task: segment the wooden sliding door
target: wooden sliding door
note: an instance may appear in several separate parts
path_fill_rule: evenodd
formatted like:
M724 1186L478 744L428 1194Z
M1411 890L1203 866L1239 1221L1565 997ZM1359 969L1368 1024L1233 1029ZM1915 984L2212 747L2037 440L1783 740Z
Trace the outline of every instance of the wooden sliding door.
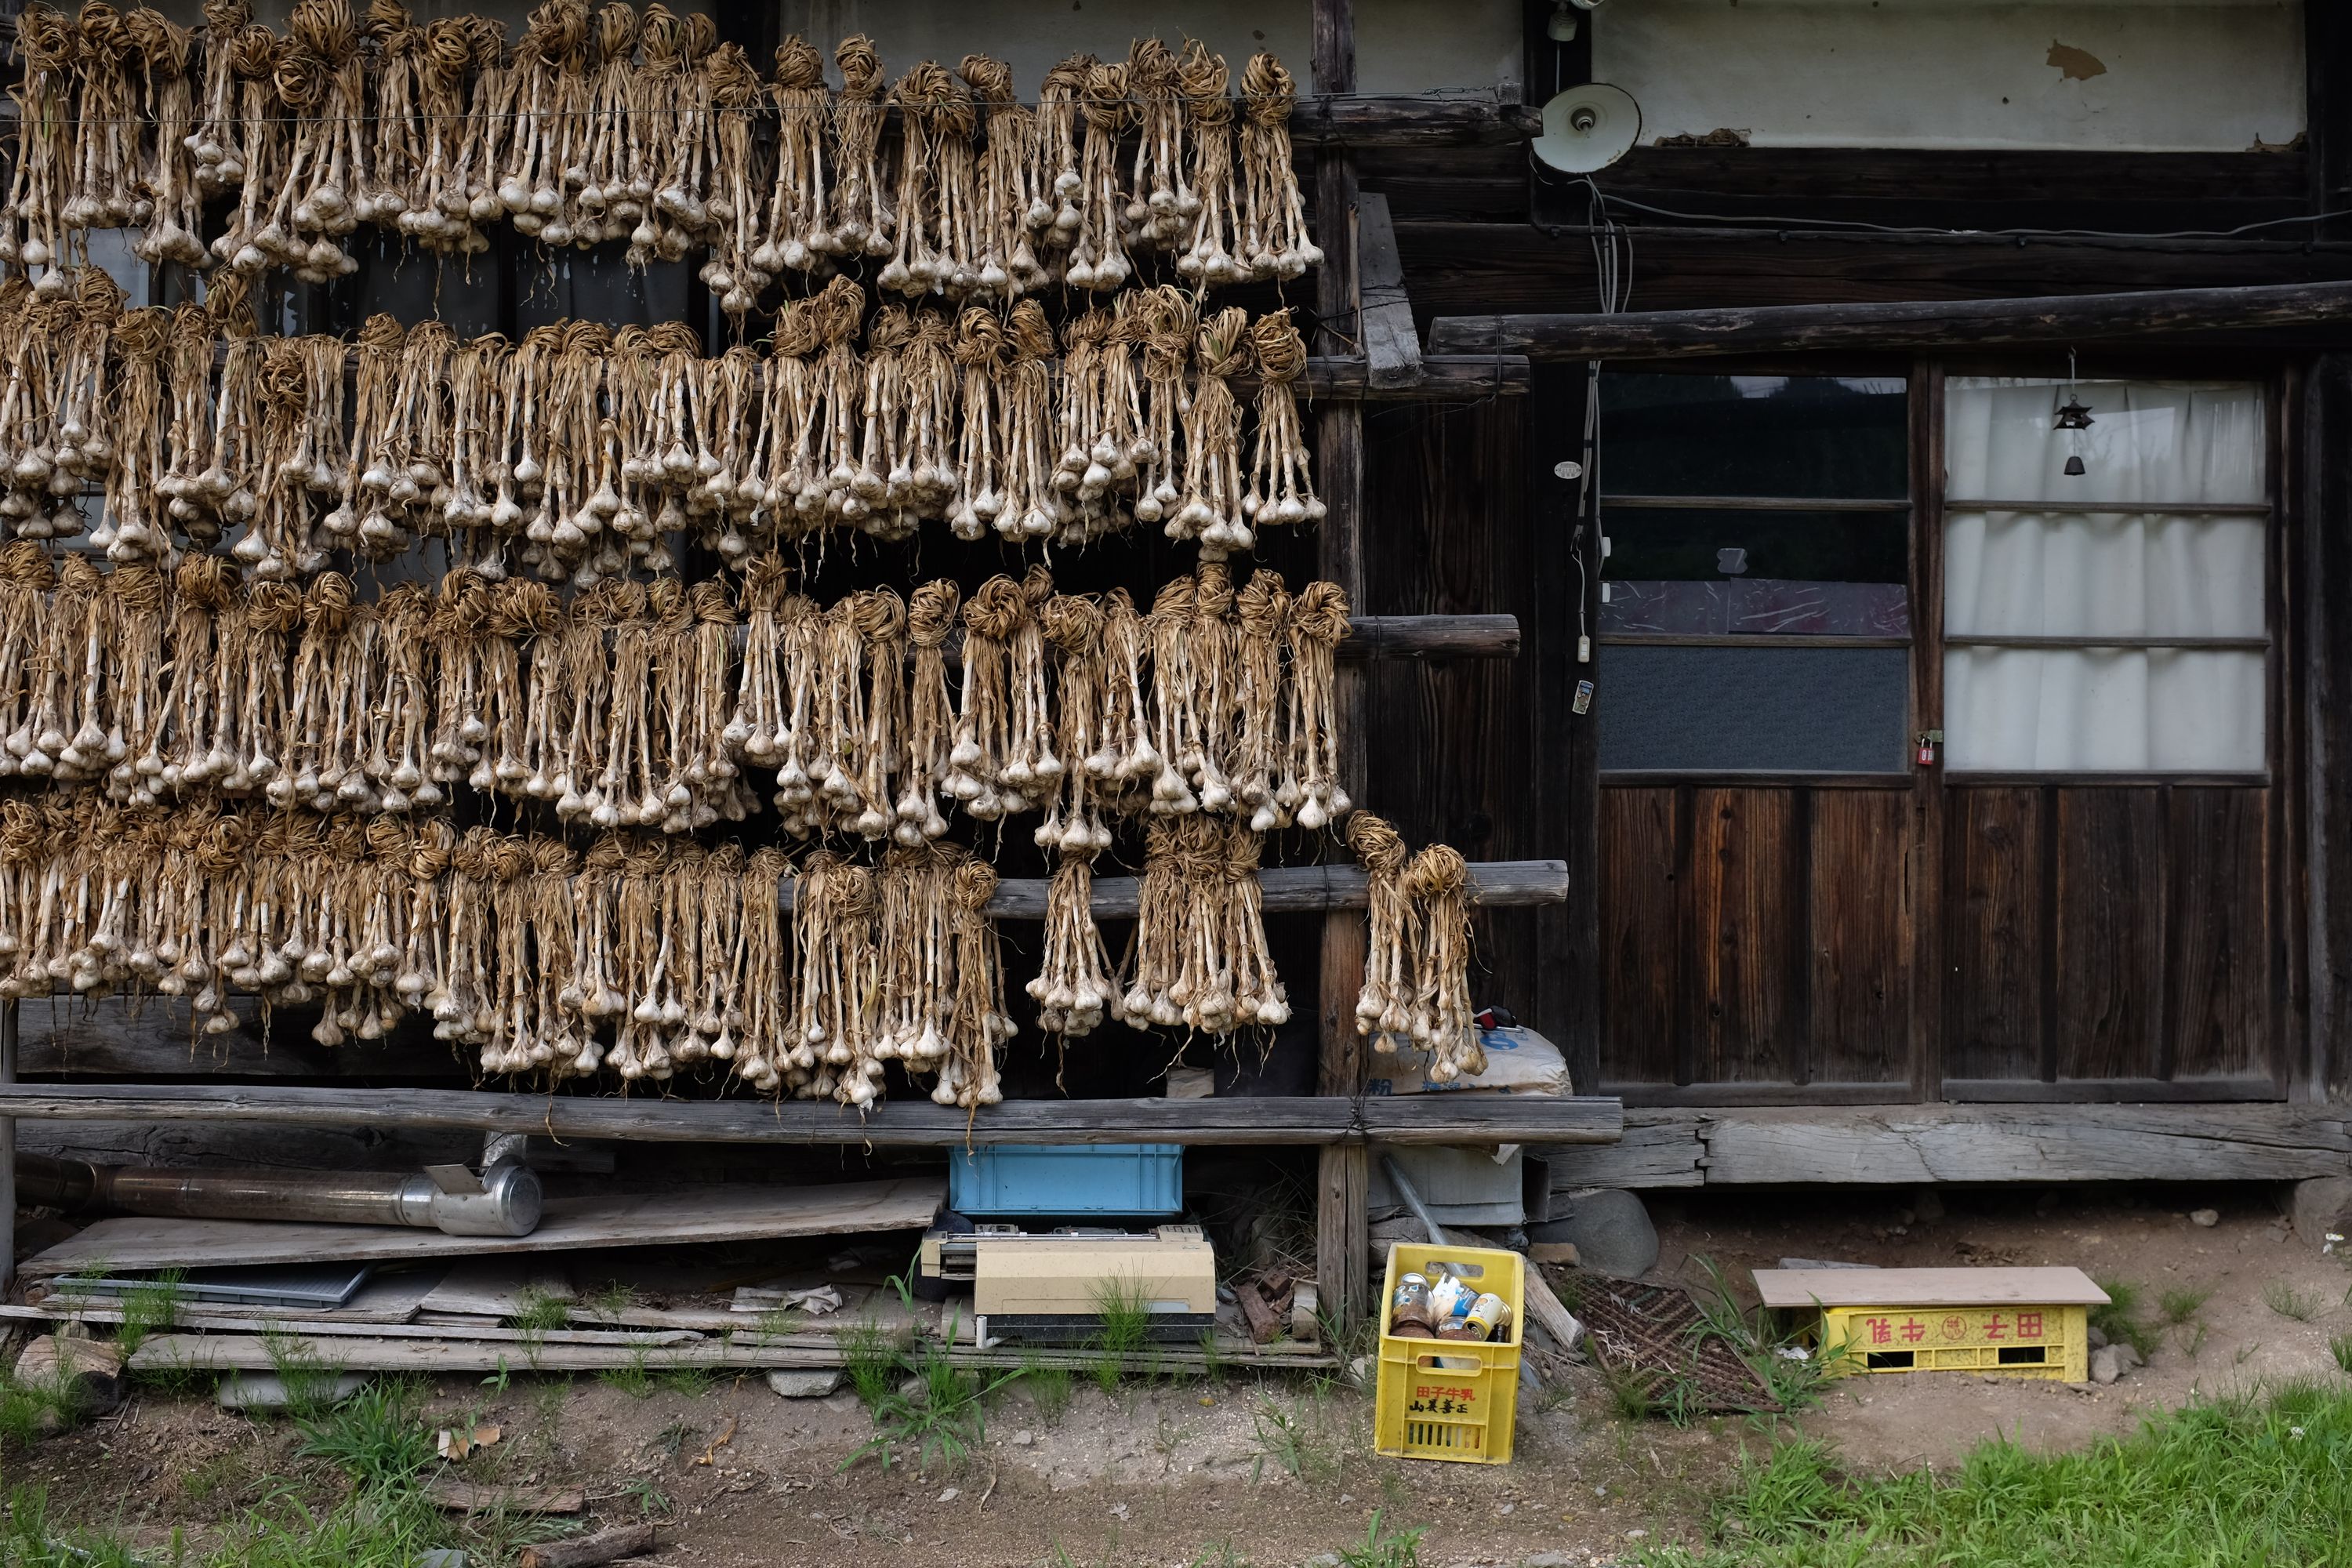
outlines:
M1645 1103L2277 1097L2286 1089L2285 714L2275 395L2257 382L1958 377L1924 366L1906 376L1604 375L1600 508L1611 548L1598 638L1601 1088Z

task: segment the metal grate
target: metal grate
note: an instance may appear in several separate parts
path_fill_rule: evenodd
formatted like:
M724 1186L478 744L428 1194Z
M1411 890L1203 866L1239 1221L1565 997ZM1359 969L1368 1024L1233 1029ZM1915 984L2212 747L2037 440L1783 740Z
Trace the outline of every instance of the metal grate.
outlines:
M1776 1411L1781 1406L1736 1346L1710 1326L1686 1291L1674 1288L1587 1279L1577 1309L1585 1320L1593 1351L1602 1366L1637 1389L1654 1405L1685 1404L1685 1408L1711 1413Z

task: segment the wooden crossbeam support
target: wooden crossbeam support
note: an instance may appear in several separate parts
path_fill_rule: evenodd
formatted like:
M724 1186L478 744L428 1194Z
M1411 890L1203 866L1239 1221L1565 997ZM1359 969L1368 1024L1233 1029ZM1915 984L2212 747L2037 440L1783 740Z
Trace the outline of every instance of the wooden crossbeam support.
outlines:
M1448 402L1473 401L1491 396L1525 395L1529 388L1529 360L1520 354L1421 354L1416 342L1419 373L1414 380L1381 384L1371 375L1369 357L1361 354L1338 354L1309 357L1300 388L1311 400L1331 400Z
M1358 194L1359 276L1363 343L1370 388L1390 389L1415 386L1423 378L1421 349L1404 285L1403 275L1386 196L1374 193Z
M1597 315L1543 314L1440 317L1431 324L1430 348L1445 353L1526 353L1531 360L1560 362L1787 353L1812 350L1869 351L2137 339L2326 325L2352 327L2352 281L2336 281L1967 300L1741 307Z
M567 1139L946 1148L1000 1142L1072 1144L1154 1142L1197 1145L1363 1147L1370 1142L1432 1145L1587 1144L1612 1142L1622 1132L1624 1113L1616 1099L1437 1094L1362 1099L1327 1096L1182 1100L1014 1100L972 1113L920 1100L883 1101L864 1116L830 1101L507 1093L482 1090L195 1084L131 1084L0 1085L0 1110L20 1118L65 1121L197 1121L236 1120L248 1124L534 1133Z
M1530 140L1541 133L1540 114L1525 104L1495 97L1445 98L1317 94L1297 101L1289 127L1294 145L1300 148L1426 148L1507 145Z

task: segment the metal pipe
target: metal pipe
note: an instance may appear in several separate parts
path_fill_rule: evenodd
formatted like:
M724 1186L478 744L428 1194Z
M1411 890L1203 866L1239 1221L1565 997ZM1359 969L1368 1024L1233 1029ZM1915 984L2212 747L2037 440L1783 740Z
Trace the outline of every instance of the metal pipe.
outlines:
M433 1173L300 1172L109 1166L47 1161L26 1173L41 1190L55 1193L61 1206L90 1206L150 1216L384 1226L435 1229L458 1236L523 1236L535 1229L542 1211L542 1190L536 1173L518 1162L501 1163L478 1177L462 1166L436 1168Z

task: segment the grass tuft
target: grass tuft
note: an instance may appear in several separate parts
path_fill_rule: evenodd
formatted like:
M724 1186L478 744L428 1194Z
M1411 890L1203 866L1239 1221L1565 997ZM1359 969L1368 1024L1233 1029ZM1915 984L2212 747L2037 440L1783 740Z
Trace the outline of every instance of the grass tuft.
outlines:
M184 1271L173 1268L131 1289L121 1298L121 1321L116 1336L119 1348L126 1363L155 1331L173 1327L182 1303Z
M2276 1388L2265 1397L2210 1400L2147 1417L2135 1436L2100 1438L2085 1450L2042 1456L2001 1439L1979 1445L1953 1476L1919 1470L1875 1480L1845 1476L1825 1444L1793 1436L1746 1458L1717 1520L1727 1538L1720 1550L1653 1549L1637 1559L1654 1568L1798 1568L1798 1564L1868 1563L1874 1568L1931 1568L1943 1564L1999 1564L2032 1568L2129 1563L2135 1568L2203 1568L2207 1565L2352 1561L2352 1521L2347 1521L2344 1455L2352 1449L2352 1389L2297 1384Z
M422 1415L420 1391L412 1384L396 1380L378 1380L362 1386L351 1396L325 1410L296 1414L295 1425L303 1440L298 1451L302 1457L324 1458L341 1469L363 1491L391 1491L407 1488L436 1458L435 1444Z
M2339 1333L2330 1337L2329 1347L2332 1355L2342 1373L2352 1373L2352 1334Z
M950 1470L959 1468L984 1438L985 1401L999 1389L1023 1375L1016 1370L984 1382L977 1373L954 1365L944 1344L926 1342L919 1359L896 1358L892 1385L877 1402L869 1402L877 1433L839 1468L845 1471L869 1457L879 1458L887 1469L900 1447L913 1447L919 1470L928 1471L935 1460ZM894 1385L899 1373L910 1374L916 1385L911 1394ZM946 1341L953 1342L953 1322L950 1322Z
M2211 1289L2175 1289L2164 1291L2159 1298L2158 1318L2162 1327L2172 1328L2186 1323L2197 1316L2212 1295Z
M1045 1365L1031 1352L1024 1354L1020 1374L1023 1384L1028 1391L1039 1420L1047 1426L1058 1424L1074 1398L1072 1372L1066 1365Z
M1419 1568L1418 1547L1427 1529L1423 1526L1392 1533L1382 1530L1382 1510L1374 1510L1362 1544L1339 1549L1338 1556L1346 1568Z
M1114 1278L1098 1282L1094 1297L1099 1326L1088 1347L1098 1355L1092 1373L1097 1384L1107 1394L1112 1392L1150 1345L1150 1312L1148 1293L1139 1280Z
M2106 1304L2090 1307L2086 1315L2088 1326L2101 1331L2109 1343L2129 1343L2145 1359L2157 1350L2160 1335L2158 1330L2140 1315L2143 1291L2135 1282L2118 1279L2102 1279L2095 1281L2110 1299Z
M2297 1321L2310 1322L2323 1310L2326 1303L2318 1292L2300 1290L2284 1281L2272 1281L2263 1287L2263 1301L2275 1313Z

